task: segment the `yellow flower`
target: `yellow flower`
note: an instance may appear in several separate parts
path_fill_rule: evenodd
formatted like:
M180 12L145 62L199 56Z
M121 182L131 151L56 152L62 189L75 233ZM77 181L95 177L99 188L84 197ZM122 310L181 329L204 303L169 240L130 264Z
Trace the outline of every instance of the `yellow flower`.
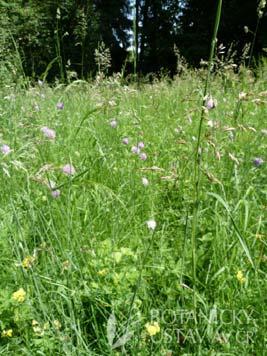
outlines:
M43 328L39 325L38 321L34 320L32 320L32 326L34 333L38 336L43 336L44 334L44 328Z
M243 272L239 270L236 275L237 280L242 284L245 283L246 279L244 276Z
M12 337L13 335L13 330L11 329L7 329L9 330L3 330L1 334L2 337L5 338Z
M20 303L24 302L26 298L26 293L24 289L22 288L20 288L20 289L12 294L12 299Z
M43 325L43 329L46 330L48 330L50 326L49 323L50 322L45 322Z
M62 329L61 328L62 326L59 320L54 320L53 323L56 330Z
M22 264L22 266L24 269L28 269L32 267L36 259L34 256L27 256L23 259Z
M108 269L105 268L105 269L100 270L96 273L100 276L104 276L107 275L108 271Z
M151 322L153 323L149 323L145 324L146 329L149 335L149 336L153 336L160 332L160 327L158 323L159 322Z
M65 260L64 262L63 260L62 267L62 271L68 270L71 266L71 265L69 260Z

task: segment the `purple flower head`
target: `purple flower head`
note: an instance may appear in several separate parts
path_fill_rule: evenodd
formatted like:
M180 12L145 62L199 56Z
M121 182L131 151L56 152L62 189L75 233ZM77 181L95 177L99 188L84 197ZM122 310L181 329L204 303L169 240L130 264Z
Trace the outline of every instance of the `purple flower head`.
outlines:
M110 125L112 128L116 128L117 126L117 121L114 119L110 121Z
M206 108L209 110L214 109L217 105L217 100L212 98L211 96L207 98L205 104Z
M258 157L256 157L255 159L254 157L253 164L257 167L261 166L264 162L262 158Z
M140 149L136 146L134 146L131 148L131 152L134 154L139 154L140 153Z
M140 141L142 142L139 142L137 146L139 147L137 148L143 149L145 147L144 142Z
M59 102L56 104L56 108L59 110L63 110L64 108L64 103L63 102Z
M53 198L58 198L60 195L60 190L53 190L52 189L51 194Z
M69 175L74 175L75 173L76 172L74 167L70 164L65 164L67 165L63 166L62 170L64 174Z
M139 155L139 156L141 160L145 161L147 158L147 154L143 152Z
M4 143L1 147L1 150L2 154L7 155L11 152L11 150L9 146L5 144Z
M130 144L129 143L129 139L126 137L122 139L122 143L126 145Z
M47 127L42 127L41 130L45 137L47 137L49 139L54 140L56 136L56 134L54 130Z

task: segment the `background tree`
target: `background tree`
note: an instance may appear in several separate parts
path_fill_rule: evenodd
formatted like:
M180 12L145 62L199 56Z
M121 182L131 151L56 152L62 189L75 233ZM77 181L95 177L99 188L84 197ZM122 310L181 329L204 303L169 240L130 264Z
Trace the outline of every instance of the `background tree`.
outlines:
M212 27L214 19L216 3L212 0L199 1L197 0L186 0L184 4L185 5L181 19L181 32L179 36L179 42L184 56L194 65L198 65L201 58L206 59L208 56ZM218 35L218 43L223 43L228 48L232 45L232 49L237 51L236 59L240 58L243 49L245 45L252 42L253 36L257 21L257 12L258 2L254 0L224 0L223 3L221 23ZM261 26L257 37L255 49L255 54L259 53L263 45L262 32L263 30L267 36L264 26ZM244 31L244 26L248 27L249 31ZM267 20L265 16L263 23Z
M174 46L177 32L179 25L179 14L181 10L181 1L161 0L141 0L140 21L141 21L140 32L140 69L143 73L158 72L163 69L170 73L174 73L176 66L176 61L174 51Z
M78 77L87 78L95 75L97 68L94 55L101 42L110 50L111 58L111 66L108 73L121 71L129 54L131 53L134 33L136 34L135 47L136 70L144 74L163 71L172 75L176 72L176 57L174 49L174 44L191 65L198 65L201 58L206 59L209 51L212 27L214 21L216 1L212 0L54 0L0 0L0 61L9 72L16 68L27 76L33 78L47 75L48 80L59 78L64 82L71 71L76 72ZM236 52L236 61L240 58L244 45L252 42L257 22L257 8L260 1L250 0L223 0L222 18L217 41L226 45L226 51L231 45ZM267 20L266 8L259 23L254 49L254 55L263 53L262 48L267 46ZM135 15L135 31L131 30ZM127 71L133 71L134 67L129 66ZM245 25L248 30L244 31Z

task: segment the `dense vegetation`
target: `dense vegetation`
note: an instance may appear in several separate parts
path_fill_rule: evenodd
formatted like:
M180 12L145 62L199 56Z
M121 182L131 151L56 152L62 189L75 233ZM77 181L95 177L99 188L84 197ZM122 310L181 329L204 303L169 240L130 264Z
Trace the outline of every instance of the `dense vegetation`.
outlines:
M238 9L239 1L217 1L217 10L211 5L207 11L200 1L137 0L133 2L123 1L1 1L0 102L0 181L1 185L0 238L0 355L153 355L157 356L200 355L264 355L266 351L266 294L267 168L266 164L267 64L263 56L254 61L263 46L265 0L257 4L244 0L239 12L245 15L240 22L231 14ZM198 69L190 67L189 62L197 64L201 58L201 65Z
M266 158L266 90L267 70L263 67L258 73L257 81L245 68L238 76L230 68L212 79L213 102L207 102L202 145L202 177L196 241L197 279L194 284L192 279L191 240L194 201L193 180L194 155L205 71L188 71L171 83L163 81L142 87L122 86L116 77L90 84L78 81L64 87L60 84L52 89L44 84L25 90L6 87L1 90L1 206L0 211L1 233L0 350L3 355L108 355L125 353L131 355L217 355L223 353L234 355L263 355L266 348L266 229L267 225ZM196 321L194 318L193 286L197 297ZM216 97L218 104L212 109ZM241 108L236 116L237 104ZM127 338L118 340L125 333Z
M35 79L48 76L50 80L56 77L62 81L75 76L86 78L94 76L99 69L96 59L96 51L100 49L100 53L105 54L103 59L109 72L122 72L128 74L136 71L144 74L160 72L174 74L181 69L177 67L177 59L185 58L188 63L198 66L201 59L207 60L216 2L212 0L201 1L195 0L78 0L49 0L45 1L33 0L0 0L0 42L1 81L5 81L7 73L12 68L13 72L22 72L27 76ZM263 48L267 46L267 17L263 10L258 22L257 18L259 2L254 0L224 0L220 30L218 36L218 45L222 44L226 47L222 57L231 56L239 60L249 43L253 42L254 33L256 32L254 54L263 54ZM3 68L8 68L5 72Z

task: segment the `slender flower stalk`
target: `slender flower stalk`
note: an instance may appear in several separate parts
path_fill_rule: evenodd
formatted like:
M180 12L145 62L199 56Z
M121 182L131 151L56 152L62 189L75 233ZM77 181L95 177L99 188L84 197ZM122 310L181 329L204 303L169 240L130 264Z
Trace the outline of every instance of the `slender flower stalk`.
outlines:
M205 105L210 84L210 80L214 57L215 48L220 21L221 15L222 4L222 0L218 0L217 11L210 51L208 69L203 96L202 109L198 129L197 143L196 146L194 164L194 173L193 177L194 187L194 199L193 212L192 233L191 237L192 259L193 298L194 312L194 316L195 322L197 322L196 315L197 304L196 295L196 280L197 282L196 269L197 264L196 257L196 238L198 222L199 197L200 189L201 167L202 160L201 153L201 140L203 123L207 107Z
M149 239L147 239L146 244L144 247L144 252L143 257L140 262L139 269L138 277L136 283L134 287L134 291L131 299L130 304L127 320L125 331L126 334L128 331L129 323L131 316L135 300L140 287L142 281L142 277L150 250L152 246L152 242L154 237L155 231L157 224L155 220L151 219L147 221L146 220L146 224L149 231L150 231L149 235Z
M251 65L252 59L258 31L261 19L263 15L263 11L266 5L266 1L265 0L261 0L259 3L257 11L258 16L257 19L256 27L254 32L251 31L253 33L253 37L252 42L250 47L250 51L249 55L248 64L247 63L248 69ZM237 102L234 114L234 121L236 122L239 115L240 110L242 106L242 98L239 97L239 99ZM248 30L244 28L246 33L246 31L249 32Z

